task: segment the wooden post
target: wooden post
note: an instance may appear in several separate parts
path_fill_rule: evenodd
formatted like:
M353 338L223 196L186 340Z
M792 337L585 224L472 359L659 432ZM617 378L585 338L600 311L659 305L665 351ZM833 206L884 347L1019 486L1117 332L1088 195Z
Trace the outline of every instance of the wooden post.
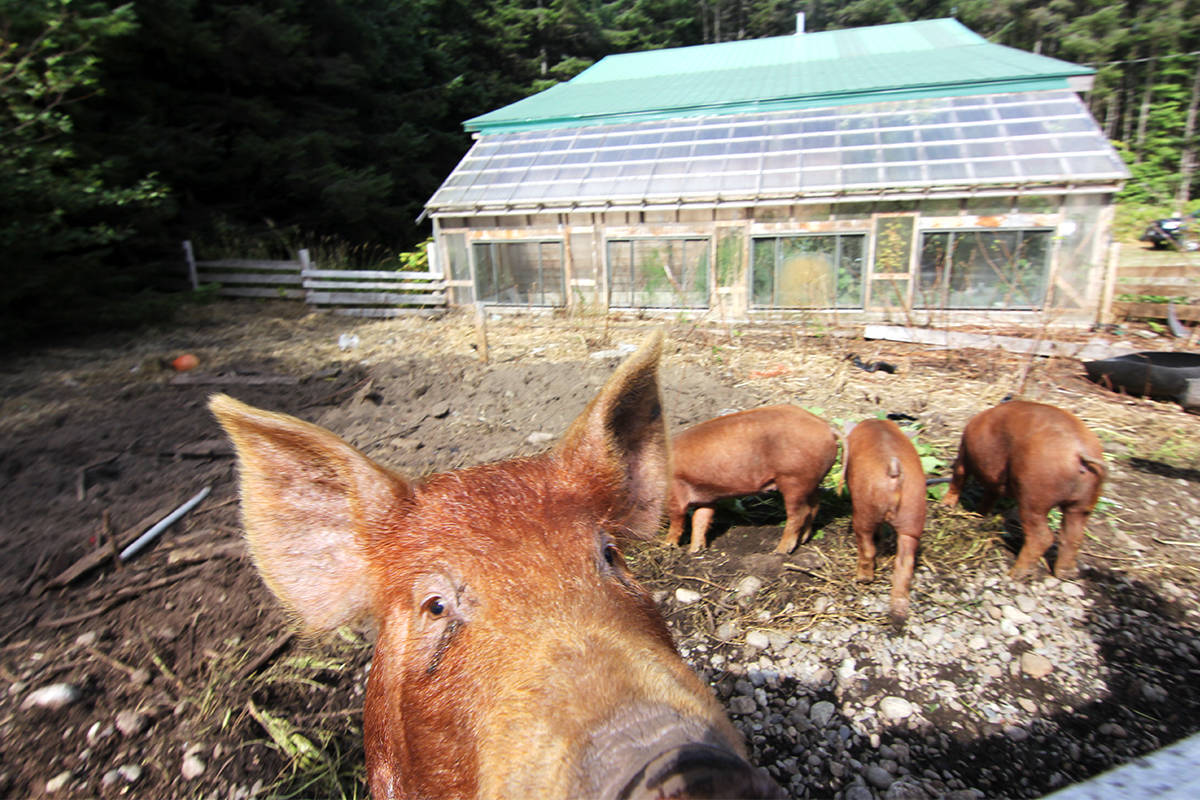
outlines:
M481 363L488 364L489 358L488 343L486 325L486 316L485 307L482 302L475 302L475 322L477 338L477 349Z
M1109 324L1114 321L1113 317L1112 306L1118 274L1118 266L1120 250L1120 242L1113 242L1109 248L1104 285L1101 301L1099 305L1098 321L1102 324Z
M190 240L183 240L183 248L187 265L190 282L193 290L198 290L199 286L197 268L192 247Z

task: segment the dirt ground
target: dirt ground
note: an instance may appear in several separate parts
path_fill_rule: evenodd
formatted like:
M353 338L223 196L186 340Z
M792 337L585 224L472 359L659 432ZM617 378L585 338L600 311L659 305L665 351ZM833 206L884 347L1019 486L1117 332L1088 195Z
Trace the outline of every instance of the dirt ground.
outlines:
M172 327L7 355L0 363L0 656L0 797L362 797L361 698L370 649L365 634L345 630L329 642L302 642L254 572L240 540L232 455L204 404L214 390L324 425L372 456L412 476L538 451L560 434L619 362L609 351L635 343L663 321L556 316L492 318L488 327L490 363L480 363L472 319L454 314L432 320L363 321L308 313L300 303L225 302L191 309ZM1200 728L1200 696L1195 659L1200 591L1200 421L1174 404L1117 396L1086 381L1078 360L1029 358L991 350L947 350L859 339L858 332L803 324L739 327L670 321L663 379L670 422L676 429L728 410L792 401L839 423L891 412L914 417L926 452L949 463L966 419L1024 386L1023 396L1069 408L1101 435L1111 475L1084 549L1085 582L1135 588L1112 601L1129 612L1159 617L1178 634L1179 652L1145 652L1129 641L1112 657L1150 662L1175 711L1153 721L1155 733L1119 749L1122 759ZM862 597L886 598L886 580L861 588L850 581L854 551L847 503L828 490L815 541L786 558L772 554L779 514L731 516L701 559L655 543L630 554L634 569L657 595L668 599L679 586L718 593L750 573L767 583L755 614L767 613L775 626L798 631L830 617L883 627L883 616L863 610ZM980 572L1001 576L1011 560L1012 533L999 521L934 508L921 557L924 570L947 578L939 587ZM206 486L211 494L139 555L119 566L111 552ZM967 741L946 752L977 770L979 787L1004 787L1004 770L1028 768L1009 753L993 759ZM1136 325L1118 332L1059 331L1057 339L1113 341L1139 349L1170 349L1172 342ZM698 609L663 603L683 638L716 637L717 620ZM34 705L30 693L58 683L75 690L59 709ZM200 366L180 378L164 362L186 351L198 355ZM895 365L895 373L858 369L852 357ZM90 555L94 566L75 577L63 573ZM917 579L914 607L934 602Z

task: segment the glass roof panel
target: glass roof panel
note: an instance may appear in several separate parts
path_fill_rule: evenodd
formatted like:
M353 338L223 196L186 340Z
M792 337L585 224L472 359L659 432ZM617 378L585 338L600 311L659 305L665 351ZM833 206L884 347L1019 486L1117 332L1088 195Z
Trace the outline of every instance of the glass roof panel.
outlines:
M799 197L810 191L880 191L895 186L936 188L941 184L1092 180L1119 181L1129 174L1075 93L1059 90L879 103L729 116L696 117L609 126L487 135L479 138L428 204L431 211L486 213L509 204L537 205L552 197L555 205L606 203L617 197L675 202L714 197Z

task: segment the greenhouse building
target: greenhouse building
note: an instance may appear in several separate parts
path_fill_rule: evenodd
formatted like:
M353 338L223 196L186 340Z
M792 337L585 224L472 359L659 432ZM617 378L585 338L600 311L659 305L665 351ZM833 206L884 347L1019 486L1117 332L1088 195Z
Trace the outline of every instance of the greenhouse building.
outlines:
M835 313L924 324L941 319L1095 319L1105 281L1113 196L1129 173L1079 97L1091 84L1092 69L987 42L950 18L609 56L570 81L466 122L475 144L426 205L453 305L480 302L498 307L710 311L725 319L786 318L800 314Z

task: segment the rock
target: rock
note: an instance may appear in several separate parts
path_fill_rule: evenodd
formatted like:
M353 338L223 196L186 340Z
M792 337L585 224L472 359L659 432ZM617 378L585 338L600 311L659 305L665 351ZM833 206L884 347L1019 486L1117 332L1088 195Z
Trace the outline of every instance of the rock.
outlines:
M886 790L891 786L895 779L887 770L877 765L873 764L866 767L863 775L869 784L878 788Z
M147 717L143 714L134 710L122 710L116 715L115 724L116 729L122 733L125 737L135 736L140 733L146 728L148 721Z
M810 721L819 728L825 727L829 722L836 710L834 704L828 701L820 701L812 705L809 714Z
M1038 606L1037 601L1032 597L1028 595L1020 595L1015 600L1016 606L1024 613L1029 614L1035 611Z
M875 800L873 792L867 786L860 784L855 784L847 789L843 796L845 800Z
M743 578L738 582L734 590L736 596L740 599L749 599L759 592L764 584L763 580L755 576L751 575Z
M23 702L21 708L25 709L36 707L57 710L77 702L82 696L80 690L71 684L63 683L55 683L40 688L30 693Z
M1010 725L1006 725L1003 729L1004 734L1013 742L1021 742L1026 740L1029 735L1028 731L1018 726Z
M1061 587L1061 592L1068 597L1080 598L1084 596L1085 592L1083 588L1077 584L1073 583L1063 583Z
M1009 605L1003 607L1002 612L1005 619L1011 620L1015 624L1020 625L1029 624L1032 620L1030 616L1015 606Z
M771 641L765 632L755 630L750 632L746 635L745 642L748 647L753 647L762 650L768 649Z
M525 440L527 444L534 445L541 445L552 441L556 438L555 434L544 432L534 432L529 434Z
M149 671L144 668L137 668L129 675L129 682L135 686L143 686L149 683L151 679Z
M1053 665L1050 660L1039 654L1032 652L1025 652L1020 659L1020 670L1032 678L1039 679L1046 677L1053 669Z
M142 774L142 768L136 764L126 764L118 768L117 771L122 779L129 783L134 783L139 780Z
M115 769L111 769L104 773L101 779L101 785L106 788L115 785L120 779L120 773Z
M193 753L185 756L182 763L181 772L185 780L192 780L203 774L206 768L205 762L197 755Z
M1128 735L1123 727L1116 723L1108 722L1102 724L1098 727L1097 732L1105 736L1113 738L1124 738Z
M76 645L82 647L89 647L95 645L99 637L97 631L87 631L77 636L75 642Z
M715 634L716 638L722 641L728 642L736 638L739 632L739 627L734 621L726 621L717 627Z
M758 708L755 699L751 696L743 695L739 695L732 698L729 703L731 711L735 714L742 715L748 715L752 713Z
M925 790L916 780L907 775L896 780L886 791L883 795L884 800L929 800L930 795Z
M55 794L63 790L73 776L70 770L59 773L45 783L45 792L48 794Z
M897 721L905 719L913 714L915 707L908 701L903 698L893 696L889 696L882 699L879 704L879 711L886 718L893 721Z
M698 591L680 587L676 589L675 594L676 601L685 605L692 604L701 600L702 596Z
M923 643L928 647L934 647L942 641L945 635L944 629L937 626L931 626L925 633L922 639Z
M1022 697L1018 699L1018 704L1026 711L1031 714L1037 713L1038 709L1036 702L1029 698Z

